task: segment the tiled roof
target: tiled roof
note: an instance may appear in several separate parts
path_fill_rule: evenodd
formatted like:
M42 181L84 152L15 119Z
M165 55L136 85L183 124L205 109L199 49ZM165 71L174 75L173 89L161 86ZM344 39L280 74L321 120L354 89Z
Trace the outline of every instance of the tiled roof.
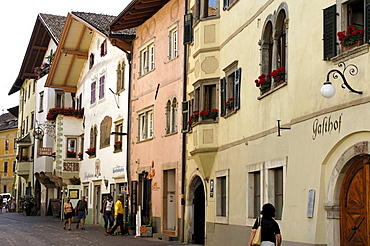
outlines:
M16 117L9 113L5 113L5 114L0 115L0 131L2 130L6 130L10 129L17 128L18 121Z
M57 42L59 42L65 22L66 18L65 16L61 16L48 14L39 14L41 18L44 23L46 28L48 28L50 32L53 36Z
M101 14L90 13L82 12L72 12L72 14L94 27L94 28L107 36L109 35L109 27L111 23L116 17L116 16L107 15ZM130 28L132 29L127 29L122 31L121 34L130 35L135 35L135 28Z

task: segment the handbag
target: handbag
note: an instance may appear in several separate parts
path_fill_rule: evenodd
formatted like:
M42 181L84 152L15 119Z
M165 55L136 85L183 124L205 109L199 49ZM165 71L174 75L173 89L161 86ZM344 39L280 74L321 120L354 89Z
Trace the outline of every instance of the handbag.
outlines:
M255 234L253 239L252 241L252 245L260 245L261 243L261 218L259 218L258 221L258 227Z

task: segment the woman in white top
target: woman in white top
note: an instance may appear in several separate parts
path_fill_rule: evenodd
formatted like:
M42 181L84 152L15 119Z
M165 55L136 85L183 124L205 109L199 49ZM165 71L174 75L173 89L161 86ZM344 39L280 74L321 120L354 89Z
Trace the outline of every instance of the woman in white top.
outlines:
M108 235L109 232L114 223L114 207L113 198L112 196L108 196L108 199L104 202L102 210L102 215L104 219L105 223L104 224L104 234L107 235ZM108 226L108 220L109 222L109 229Z

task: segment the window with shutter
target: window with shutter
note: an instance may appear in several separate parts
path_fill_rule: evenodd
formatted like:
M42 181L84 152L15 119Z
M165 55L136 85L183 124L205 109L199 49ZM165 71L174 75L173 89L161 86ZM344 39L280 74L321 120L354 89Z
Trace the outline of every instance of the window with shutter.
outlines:
M333 57L336 56L336 40L337 42L336 33L336 5L332 5L331 7L324 9L324 56L324 60L328 60Z
M102 75L99 79L99 100L103 99L104 97L104 89L105 79L105 75Z
M190 115L189 113L190 111L190 101L184 101L186 102L182 102L182 132L188 132L190 128L189 124L188 123Z
M140 112L138 115L138 141L142 141L146 140L154 138L153 137L153 109L151 108Z
M240 97L241 75L241 68L238 68L238 61L235 61L226 68L224 70L226 76L220 80L221 86L220 94L221 100L221 116L225 117L230 114L236 112L236 110L240 109Z
M93 81L91 84L91 94L90 103L93 104L96 102L96 91L95 93L96 89L96 81Z
M193 40L193 14L191 13L184 15L184 33L183 44L191 44Z
M154 70L155 66L155 56L154 51L155 53L154 41L152 41L147 44L143 46L140 50L140 69L139 73L141 77L142 76L151 71Z

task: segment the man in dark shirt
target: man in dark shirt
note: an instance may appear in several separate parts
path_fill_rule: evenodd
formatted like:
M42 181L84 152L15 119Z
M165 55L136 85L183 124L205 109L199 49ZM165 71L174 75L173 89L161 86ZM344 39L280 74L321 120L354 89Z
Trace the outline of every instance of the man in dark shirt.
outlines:
M84 230L85 230L85 220L87 213L88 215L88 210L87 201L85 201L85 196L82 196L82 200L79 200L77 204L75 209L78 217L77 226L76 224L76 229L78 229L80 221L81 220L82 220L81 229Z

